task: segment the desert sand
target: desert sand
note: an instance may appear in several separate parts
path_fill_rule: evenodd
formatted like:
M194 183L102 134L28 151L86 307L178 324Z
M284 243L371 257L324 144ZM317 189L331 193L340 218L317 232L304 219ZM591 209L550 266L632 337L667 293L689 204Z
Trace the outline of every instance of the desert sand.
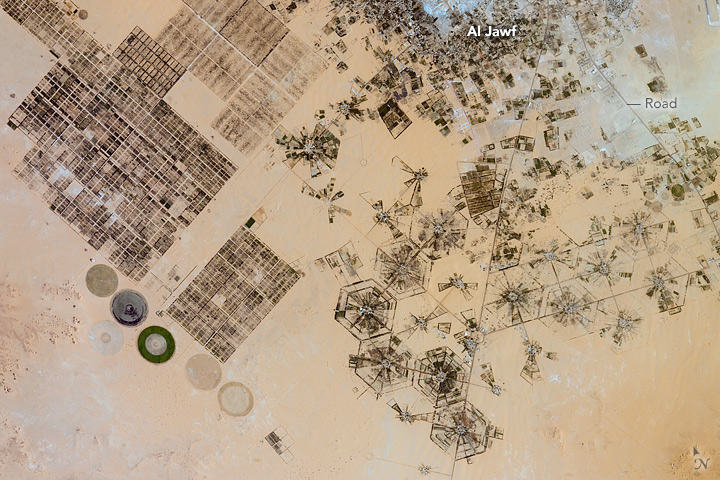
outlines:
M708 27L703 3L642 0L632 8L638 23L619 45L598 37L598 56L608 63L607 75L626 100L644 98L654 71L639 61L633 47L642 43L660 67L679 109L664 113L629 107L601 87L567 100L532 104L520 120L498 113L504 102L532 89L534 73L524 69L512 90L499 85L488 122L471 126L457 120L448 136L415 109L412 99L400 104L413 123L395 140L380 119L340 122L331 126L340 143L335 168L313 179L302 161L289 169L282 149L268 133L254 152L243 153L211 126L227 103L189 71L169 91L163 99L237 167L237 171L139 282L126 277L56 214L12 172L34 143L5 122L57 61L44 44L0 10L0 120L0 386L0 479L419 479L665 479L720 478L720 371L718 269L713 219L702 199L719 187L712 178L699 193L686 186L685 199L675 200L663 179L672 168L640 154L658 141L640 123L669 123L667 114L703 123L692 134L719 140L716 91L720 29ZM401 423L390 402L432 414L434 406L412 386L378 396L348 365L348 355L357 354L359 343L335 317L340 288L357 280L382 279L377 259L396 240L376 222L375 201L409 203L408 176L392 158L429 172L417 213L400 217L399 229L416 242L420 216L453 206L447 195L460 185L458 163L477 160L482 146L497 143L498 169L504 173L506 211L518 236L507 241L519 251L507 269L491 258L497 239L497 208L485 214L486 224L473 222L466 208L459 212L468 223L462 247L427 263L433 265L418 294L396 301L392 333L408 332L410 314L442 307L452 328L447 336L434 329L402 339L416 359L429 349L446 346L463 358L463 348L453 336L464 330L463 312L472 312L482 329L465 398L505 433L483 453L462 461L430 441L431 422ZM302 276L223 364L167 313L172 303L233 234L254 217L253 233ZM364 44L371 27L358 21L344 40L348 70L340 73L322 49L338 39L320 33L331 17L327 2L309 2L284 23L328 65L270 131L316 125L318 112L349 97L356 75L367 81L384 66ZM137 24L154 38L183 5L179 0L157 2L76 0L89 19L75 21L111 52ZM147 319L135 328L117 326L110 309L112 294L125 288L140 292L149 305ZM137 350L137 335L150 325L163 326L174 336L175 352L165 364L148 363ZM496 302L503 285L522 281L538 290L525 322L516 325ZM565 287L586 298L589 326L559 324L558 292ZM544 117L550 110L576 108L579 115L561 121L562 132L573 134L554 152L543 143ZM633 272L611 283L581 278L597 252L613 252L620 272ZM681 308L660 311L648 274L666 265ZM603 330L623 307L642 320L620 347ZM316 261L350 243L361 263L354 277ZM344 195L333 203L352 214L338 212L330 225L327 204L302 192L304 185L323 190L332 180ZM526 363L528 338L558 358L537 357L542 379L531 382L519 375ZM533 262L554 240L572 253L571 267ZM537 189L532 205L549 208L548 217L521 208L510 185ZM538 157L561 163L566 175L527 175ZM585 86L603 82L595 73L583 72L565 46L560 55ZM536 138L532 152L499 148L500 140L516 135ZM476 285L469 300L454 288L438 287L456 273ZM638 241L624 222L640 211L650 232ZM490 364L501 395L496 395L480 377L480 364ZM583 47L567 18L559 27L577 54ZM688 135L660 133L660 141L675 153ZM600 245L590 238L594 219L612 229ZM373 91L361 108L378 112L381 94ZM282 455L265 438L274 432L282 439ZM107 265L117 273L98 279L98 265ZM551 76L548 53L538 70ZM701 288L696 271L704 273L709 285ZM661 182L648 192L647 181L655 176Z

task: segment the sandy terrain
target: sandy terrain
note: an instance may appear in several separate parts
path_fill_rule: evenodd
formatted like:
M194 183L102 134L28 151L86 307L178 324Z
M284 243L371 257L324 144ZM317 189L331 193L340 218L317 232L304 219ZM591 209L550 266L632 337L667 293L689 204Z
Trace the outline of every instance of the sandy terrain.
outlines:
M684 201L663 200L664 186L651 198L663 204L652 220L664 226L654 252L640 251L627 262L634 275L610 287L573 281L574 273L516 267L538 281L586 288L611 311L616 300L642 315L637 334L618 348L599 331L609 320L593 306L593 333L571 331L546 318L491 332L476 355L475 363L490 363L503 395L493 395L474 370L467 399L505 432L485 453L460 462L431 442L429 423L401 424L387 402L433 409L413 387L377 398L348 366L348 354L358 353L358 342L333 318L341 282L328 267L322 272L314 261L351 242L363 264L353 282L374 276L377 250L390 244L388 232L375 226L373 201L407 198L406 174L391 164L396 155L414 168L425 166L431 175L423 186L423 212L450 207L446 194L459 184L457 162L475 158L479 147L519 133L537 138L535 152L497 152L519 185L531 184L526 172L538 156L567 161L575 152L588 161L585 169L539 182L535 204L549 206L550 217L517 213L523 254L554 239L595 248L587 240L594 216L601 216L608 225L637 211L650 212L643 181L665 168L648 162L623 169L603 165L597 148L600 131L616 134L609 155L617 160L634 155L655 142L626 107L618 111L599 91L566 101L584 111L561 125L576 134L560 151L549 152L542 141L541 105L522 122L501 116L468 130L474 140L464 147L456 130L446 138L433 123L406 107L413 124L395 141L379 119L345 123L335 171L310 180L306 164L287 169L280 147L270 140L252 156L243 155L209 126L224 104L192 74L187 73L164 99L239 167L237 172L140 283L119 275L118 290L132 287L148 299L150 315L140 328L124 328L121 351L105 357L92 348L89 334L96 323L111 320L110 298L94 296L85 285L86 272L95 264L109 264L11 173L32 145L19 130L12 130L4 123L56 61L45 47L0 10L0 54L9 67L0 71L0 321L0 479L379 479L663 479L720 478L720 372L718 268L712 258L712 223L698 194L689 190ZM225 241L262 207L266 217L253 233L304 275L221 368L195 356L209 353L167 314L155 314L167 308ZM639 1L643 26L610 49L615 85L627 99L646 94L650 73L639 66L633 47L641 42L657 60L680 107L673 113L682 119L698 117L703 125L695 134L719 139L715 111L720 29L711 29L694 2ZM469 222L465 248L434 261L424 296L399 302L394 321L401 326L411 311L442 304L452 318L453 334L461 330L460 311L489 312L484 307L494 229ZM315 123L315 112L347 97L355 74L367 80L383 65L364 47L359 23L346 38L348 71L338 73L332 64L280 122L288 130ZM154 36L181 5L179 1L76 1L91 13L83 27L103 45L117 46L136 24ZM680 277L681 313L658 312L657 301L646 296L648 271L665 263ZM158 324L172 332L177 350L167 363L156 365L141 358L136 345L141 329ZM304 182L319 190L331 181L345 194L336 204L353 212L328 223L327 205L300 192ZM557 352L557 360L538 358L543 380L530 383L519 376L526 359L523 335L540 342L544 352ZM326 7L312 4L289 24L309 45L319 34ZM480 286L469 301L454 289L440 291L438 284L457 272ZM431 333L407 342L418 353L439 344L461 351L451 335L441 341ZM229 381L246 387L222 409L217 396ZM282 430L289 453L280 457L264 437ZM702 269L711 280L708 290L688 283L691 273ZM185 371L189 360L210 378L190 381ZM546 290L538 310L551 311L552 292ZM519 80L516 93L530 89L531 73ZM700 211L707 225L695 228L692 211ZM660 116L638 109L638 116L648 123ZM420 477L419 465L433 467L428 477ZM379 103L373 95L364 108L376 109ZM618 232L606 244L621 247ZM584 200L585 186L595 194ZM667 232L672 219L678 233Z

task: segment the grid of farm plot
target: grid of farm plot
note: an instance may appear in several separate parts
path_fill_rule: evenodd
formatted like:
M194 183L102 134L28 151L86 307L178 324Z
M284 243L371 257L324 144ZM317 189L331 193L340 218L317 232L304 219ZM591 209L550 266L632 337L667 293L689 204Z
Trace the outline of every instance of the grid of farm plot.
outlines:
M236 1L222 0L189 0L170 20L157 37L158 42L222 100L226 102L226 106L213 121L212 127L246 156L260 148L283 118L312 83L326 68L325 62L299 38L290 32L285 25L255 0Z
M67 66L83 81L99 90L103 90L107 101L114 109L131 118L143 117L161 99L133 74L85 31L60 10L57 3L51 0L2 0L0 7L4 10L24 28L49 48L51 53Z
M114 52L115 57L153 91L158 97L162 98L180 78L185 73L185 68L139 27L135 28Z
M116 58L109 54L94 40L60 12L55 4L44 0L6 0L0 5L56 53L63 52L60 60L41 81L10 118L9 125L24 132L36 144L13 171L93 247L103 252L118 269L133 280L140 280L209 202L236 170L235 166L190 126Z
M256 237L250 230L243 226L231 237L171 305L167 313L181 325L219 360L225 362L299 279L299 274Z

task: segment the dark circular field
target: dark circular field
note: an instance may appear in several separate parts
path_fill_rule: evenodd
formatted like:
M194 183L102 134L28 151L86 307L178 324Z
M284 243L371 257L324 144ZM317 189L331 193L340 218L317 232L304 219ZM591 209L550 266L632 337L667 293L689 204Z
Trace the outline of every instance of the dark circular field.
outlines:
M671 192L674 198L680 198L684 196L685 191L683 186L679 184L676 184L671 187Z
M122 290L115 295L112 300L111 310L114 317L119 323L125 326L134 327L142 323L148 317L148 304L144 297L139 293L133 290Z

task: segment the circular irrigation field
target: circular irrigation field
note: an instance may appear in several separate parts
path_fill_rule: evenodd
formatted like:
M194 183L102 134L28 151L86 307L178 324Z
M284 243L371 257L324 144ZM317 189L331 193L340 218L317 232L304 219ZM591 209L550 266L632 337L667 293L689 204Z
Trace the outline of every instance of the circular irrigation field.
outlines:
M254 402L253 396L250 390L243 384L239 382L228 382L219 389L218 396L218 401L222 410L232 416L245 416L251 412L253 408Z
M99 264L90 268L86 274L86 284L89 291L94 295L100 297L107 297L113 294L116 290L118 286L118 277L115 271L110 266Z
M111 311L114 318L122 325L128 327L135 327L145 321L148 315L148 305L146 299L139 293L133 290L122 290L113 297L111 303Z
M138 348L141 355L147 360L153 363L163 363L169 360L175 352L175 344L174 339L168 330L160 326L151 326L144 329L140 334L138 338Z

